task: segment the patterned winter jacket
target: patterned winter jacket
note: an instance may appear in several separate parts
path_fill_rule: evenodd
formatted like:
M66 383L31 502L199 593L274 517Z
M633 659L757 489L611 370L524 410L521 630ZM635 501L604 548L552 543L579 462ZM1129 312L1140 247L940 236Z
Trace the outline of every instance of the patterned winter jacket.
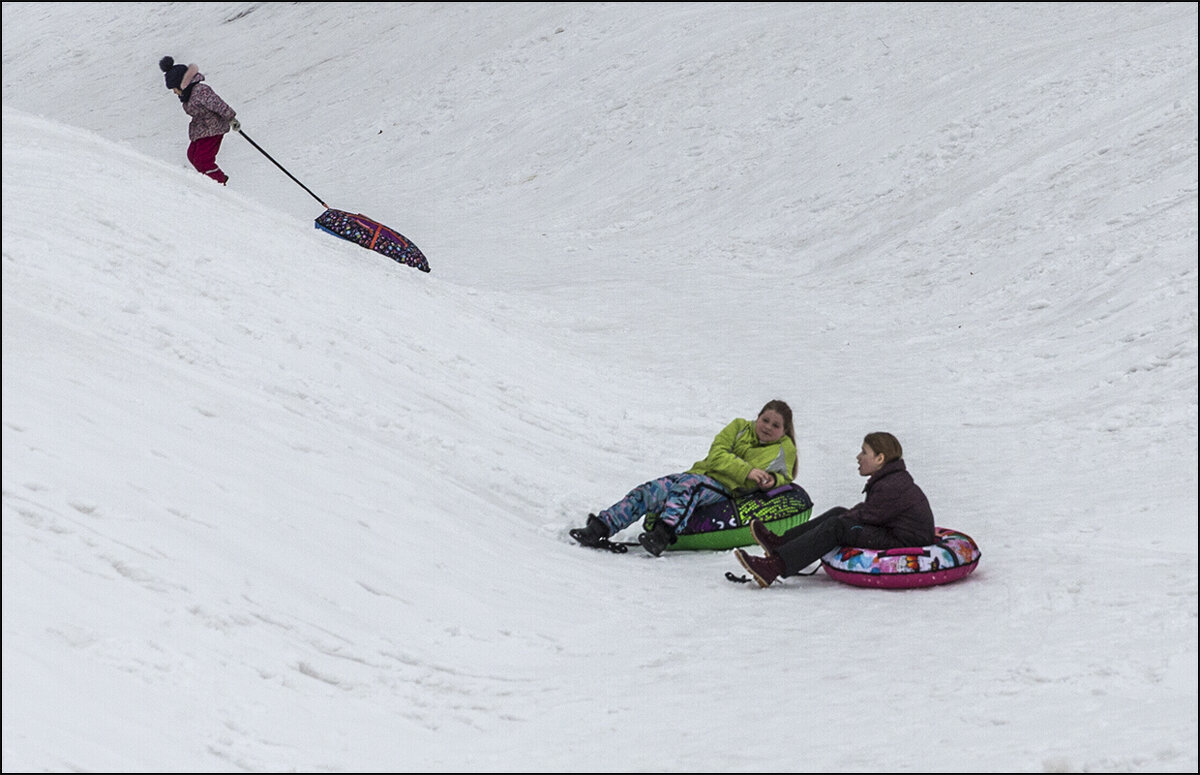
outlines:
M230 121L236 115L235 111L218 96L210 87L202 83L204 76L197 72L196 65L190 65L181 82L186 93L190 86L191 91L187 101L182 103L185 112L192 117L189 127L189 140L193 142L202 138L226 134L231 130Z
M878 549L929 545L935 542L935 525L931 507L924 493L915 483L902 458L888 462L869 478L864 488L866 499L840 515L856 537L851 541L851 545Z
M706 458L697 462L687 472L711 477L734 494L757 490L757 485L746 480L752 469L756 468L775 474L776 486L788 483L792 480L797 454L793 440L785 434L778 441L768 444L761 444L756 435L754 422L740 418L734 420L717 435Z

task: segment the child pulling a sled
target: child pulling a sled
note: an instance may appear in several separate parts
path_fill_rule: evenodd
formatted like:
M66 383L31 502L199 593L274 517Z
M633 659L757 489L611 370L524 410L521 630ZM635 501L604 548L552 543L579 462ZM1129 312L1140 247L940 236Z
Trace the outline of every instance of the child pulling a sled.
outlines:
M204 76L199 73L196 65L176 64L171 56L161 58L159 65L165 76L165 86L178 96L186 113L192 117L188 130L190 142L187 152L188 161L200 172L225 186L229 178L215 162L224 135L230 131L237 131L241 128L235 111L204 83Z

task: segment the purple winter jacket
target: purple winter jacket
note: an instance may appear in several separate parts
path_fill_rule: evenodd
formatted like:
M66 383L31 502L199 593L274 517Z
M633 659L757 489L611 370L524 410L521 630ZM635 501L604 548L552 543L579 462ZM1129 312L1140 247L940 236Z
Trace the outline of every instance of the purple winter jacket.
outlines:
M185 75L182 83L190 85L191 91L188 100L182 103L184 111L193 118L189 126L189 140L193 142L202 138L226 134L231 130L230 121L236 115L235 111L218 96L210 87L202 83L204 76L193 70L195 66L191 66Z
M853 545L879 549L929 545L935 543L934 519L930 505L924 493L915 483L902 458L887 463L869 478L864 488L866 499L839 516L854 534Z

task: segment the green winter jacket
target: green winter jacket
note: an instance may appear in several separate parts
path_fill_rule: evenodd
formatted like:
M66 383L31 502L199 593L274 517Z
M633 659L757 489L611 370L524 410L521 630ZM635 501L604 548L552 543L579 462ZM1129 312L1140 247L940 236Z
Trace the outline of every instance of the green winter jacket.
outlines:
M705 475L714 479L734 494L738 494L758 489L756 484L747 481L747 476L752 469L756 468L775 474L777 487L791 482L793 469L798 456L793 440L785 434L775 443L761 445L755 432L755 422L740 418L727 425L716 437L706 458L695 463L686 473Z

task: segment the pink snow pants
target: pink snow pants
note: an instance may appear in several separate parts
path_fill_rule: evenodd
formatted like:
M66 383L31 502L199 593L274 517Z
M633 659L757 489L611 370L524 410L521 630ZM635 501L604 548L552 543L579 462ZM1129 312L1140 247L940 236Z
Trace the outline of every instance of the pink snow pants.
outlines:
M216 157L223 139L223 135L216 135L195 140L189 146L187 152L188 160L198 171L223 184L228 180L228 176L220 169L216 162Z

